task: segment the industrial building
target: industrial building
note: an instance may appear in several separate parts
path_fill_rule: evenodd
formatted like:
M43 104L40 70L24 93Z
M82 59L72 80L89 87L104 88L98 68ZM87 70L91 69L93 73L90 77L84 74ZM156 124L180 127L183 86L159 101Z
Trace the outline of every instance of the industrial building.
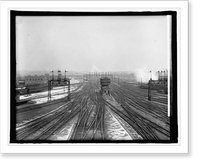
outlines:
M43 75L37 76L39 75L32 76L28 75L30 76L25 76L25 83L26 85L35 84L47 83L48 79L48 77Z
M166 70L162 71L158 71L158 81L167 81L168 79L168 71Z
M41 84L48 83L48 80L52 79L52 76L48 75L50 74L46 74L44 75L38 75L30 76L32 75L26 76L25 77L25 85L37 84ZM55 79L64 78L64 76L60 74L58 75L54 75L53 78Z

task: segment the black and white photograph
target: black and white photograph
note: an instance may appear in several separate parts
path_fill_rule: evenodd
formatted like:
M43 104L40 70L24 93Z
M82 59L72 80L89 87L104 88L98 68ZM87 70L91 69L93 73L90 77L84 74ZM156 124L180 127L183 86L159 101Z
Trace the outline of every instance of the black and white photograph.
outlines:
M191 134L190 129L190 106L189 101L195 98L190 97L189 88L189 60L188 11L188 1L153 1L115 1L111 2L67 1L32 1L28 2L0 1L0 80L0 153L7 154L56 154L60 154L59 159L66 154L179 154L189 154ZM138 156L138 162L142 161ZM157 162L159 157L155 156Z
M26 11L10 10L10 24L11 80L10 143L116 143L178 143L177 100L177 35L176 26L177 22L176 11L149 11L105 12L92 12Z

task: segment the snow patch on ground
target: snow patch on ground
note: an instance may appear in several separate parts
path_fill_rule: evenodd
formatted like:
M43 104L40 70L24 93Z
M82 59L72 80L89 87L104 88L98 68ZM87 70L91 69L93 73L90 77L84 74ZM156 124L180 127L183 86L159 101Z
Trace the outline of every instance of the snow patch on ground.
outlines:
M71 119L71 120L67 122L66 126L60 131L55 132L49 139L50 140L70 140L71 137L75 127L76 126L79 115L76 115L76 116Z
M133 140L143 140L143 139L130 125L119 116L115 114L115 113L110 110L109 111L118 121L123 127L123 128L127 129L126 130Z
M106 117L105 122L106 126L106 130L107 138L110 140L133 140L126 130L123 127L115 117L109 112L108 107L105 114Z
M59 134L54 134L56 135L51 136L51 140L69 140L73 129L75 125L76 124L70 124L68 125L64 128L64 129L59 132Z
M20 96L20 100L27 99L29 99L29 101L34 101L34 104L39 104L44 103L48 101L48 91L44 91L46 92L42 92L34 93L29 96ZM68 96L67 90L67 86L66 85L64 90L64 87L60 88L62 87L57 87L53 88L53 90L51 92L51 101L54 100L60 99L65 97ZM73 91L78 87L71 87L70 89L71 93Z
M18 98L21 100L26 99L31 99L29 100L41 97L44 97L48 95L48 91L43 91L45 92L41 92L33 93L29 95L22 95ZM66 92L68 91L68 86L60 86L58 87L53 87L52 91L51 89L51 94L53 95ZM71 79L70 82L71 86L72 84L76 84L80 82L80 81L73 79ZM78 87L70 87L70 91L72 91L76 89Z

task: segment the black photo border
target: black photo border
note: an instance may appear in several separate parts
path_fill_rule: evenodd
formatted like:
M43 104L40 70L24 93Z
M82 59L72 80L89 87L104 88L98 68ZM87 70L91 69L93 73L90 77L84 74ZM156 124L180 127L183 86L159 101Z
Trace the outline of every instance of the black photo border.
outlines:
M150 143L161 143L165 144L178 143L178 119L177 102L178 98L177 93L177 11L142 11L138 12L134 11L116 12L76 12L78 11L71 12L65 11L67 12L59 11L24 11L10 10L10 143L14 143L23 144L32 143L36 144L41 143L93 143L113 143L117 144L126 143L139 143L143 144ZM16 89L16 16L165 16L170 15L172 19L171 44L171 55L172 53L171 60L172 68L171 68L172 77L170 85L170 140L132 140L128 141L124 140L111 141L105 140L107 141L70 141L61 141L39 140L26 141L24 140L16 140L16 99L15 101L16 92L15 87Z

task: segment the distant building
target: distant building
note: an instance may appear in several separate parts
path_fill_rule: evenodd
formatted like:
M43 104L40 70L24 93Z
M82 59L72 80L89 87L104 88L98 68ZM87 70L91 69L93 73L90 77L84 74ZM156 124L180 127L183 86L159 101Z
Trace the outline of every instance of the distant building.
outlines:
M32 76L28 75L30 76L25 76L25 83L26 85L33 84L38 84L47 83L49 78L49 75L47 74L43 75L37 76L39 75Z
M52 80L52 75L46 74L45 75L41 75L37 76L39 75L31 76L32 75L25 76L25 85L35 84L39 84L48 83L48 80ZM53 76L54 80L60 79L64 79L65 77L64 75L60 74L59 75L55 75ZM56 82L55 83L56 85Z
M50 80L51 78L52 77L48 74L44 74L44 78L45 76L47 80Z

